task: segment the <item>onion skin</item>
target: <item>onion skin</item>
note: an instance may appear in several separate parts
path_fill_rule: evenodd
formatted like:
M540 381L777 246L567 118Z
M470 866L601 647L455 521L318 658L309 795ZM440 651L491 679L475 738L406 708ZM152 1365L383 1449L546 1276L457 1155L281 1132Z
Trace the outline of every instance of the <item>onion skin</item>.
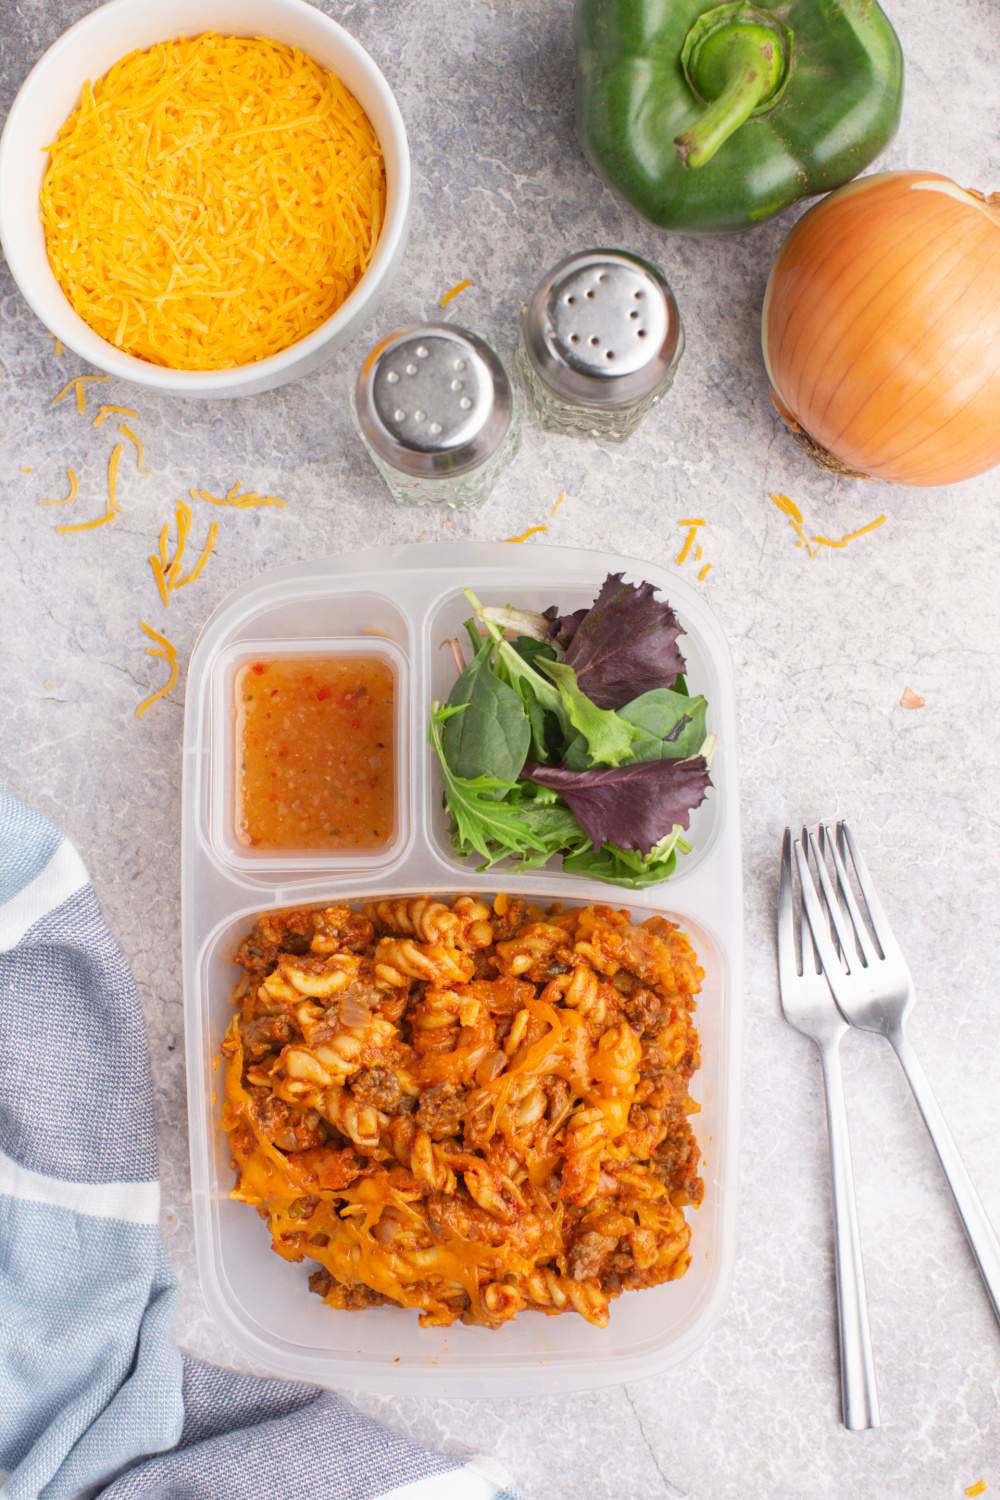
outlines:
M775 406L819 464L839 472L911 486L945 485L970 478L1000 464L1000 196L987 199L936 173L908 171L876 174L844 186L817 204L791 230L770 273L762 315L762 345Z

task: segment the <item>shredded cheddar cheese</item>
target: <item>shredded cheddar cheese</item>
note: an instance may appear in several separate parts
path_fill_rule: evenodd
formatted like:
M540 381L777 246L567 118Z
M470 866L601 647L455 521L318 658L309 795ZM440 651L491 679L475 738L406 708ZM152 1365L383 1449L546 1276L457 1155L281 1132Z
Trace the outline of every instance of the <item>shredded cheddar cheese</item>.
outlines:
M38 503L42 505L68 505L74 503L79 493L79 487L77 475L72 467L67 467L66 472L69 485L69 493L65 498L42 499Z
M705 524L703 519L696 518L694 519L682 519L677 523L688 528L687 535L675 559L675 564L681 566L686 561L694 546L699 528Z
M104 515L88 522L57 526L55 529L58 534L64 534L92 530L112 522L119 513L117 497L117 479L123 448L122 443L117 443L109 458L107 478L107 507ZM67 473L72 475L72 471L68 469ZM71 486L75 480L71 479Z
M169 607L169 593L166 576L161 558L156 554L150 554L148 559L161 600L164 607Z
M238 481L227 491L225 496L218 496L205 489L191 488L189 494L193 500L201 500L222 507L245 508L253 508L262 506L284 508L286 504L285 500L273 495L262 495L254 491L241 493L241 485Z
M218 534L218 523L213 521L210 525L205 544L197 562L187 575L178 579L175 587L178 589L196 581L200 576L206 564L214 549Z
M169 607L170 597L177 590L199 579L214 549L218 535L218 523L214 521L210 524L205 544L197 561L187 574L182 576L182 565L193 520L193 512L187 502L182 499L176 503L175 518L177 541L173 557L169 559L169 522L160 531L157 552L149 555L148 560L161 601L165 607Z
M49 334L50 338L54 340L52 352L55 358L60 358L64 351L64 346L61 340L55 334Z
M108 487L108 510L114 514L118 514L117 487L117 479L124 446L117 442L109 458L107 479Z
M90 425L95 428L100 428L111 414L118 414L138 419L139 413L136 409L110 404L102 404Z
M536 534L548 532L549 528L547 524L539 524L528 528L520 534L515 535L502 539L508 543L523 543Z
M123 56L98 82L85 84L80 102L51 145L40 200L50 266L75 310L96 332L122 350L155 364L180 369L225 369L266 359L313 332L343 303L367 268L378 241L385 209L385 170L380 144L362 107L339 79L297 49L263 38L206 34L161 43Z
M145 451L144 445L136 433L123 422L119 424L119 432L134 445L136 452L137 469L141 473L147 473L144 463Z
M146 655L166 661L169 668L169 674L167 682L141 702L135 709L135 717L140 718L162 698L168 694L176 684L178 677L178 668L176 648L165 636L156 631L144 621L140 621L141 629L157 644L146 648Z
M187 539L193 520L193 514L189 505L183 500L178 500L175 513L177 534L177 544L173 559L170 563L167 573L167 583L172 590L179 576Z
M818 535L814 535L812 539L814 543L833 548L841 549L846 547L854 540L873 531L885 523L887 517L883 514L872 521L838 539L833 539Z
M22 464L20 467L21 472L25 474L29 474L33 472L33 466L29 465Z
M810 558L816 558L820 547L843 550L852 542L882 526L888 518L883 514L865 525L837 539L817 534L809 535L806 530L803 515L797 504L786 495L772 493L769 497L772 503L788 519L789 524L796 536L796 546L804 549Z
M985 1479L980 1479L973 1484L965 1488L965 1495L974 1500L986 1493L987 1487Z
M86 522L73 524L60 525L55 528L57 534L64 534L89 531L103 526L114 520L117 513L109 509L102 516Z
M444 308L453 300L472 285L471 279L464 279L444 293L439 302L439 307Z
M709 561L701 568L698 574L698 579L700 582L704 582L712 568L713 564Z
M560 491L560 492L550 511L550 516L555 516L567 498L565 491Z
M70 392L74 392L77 408L80 414L84 414L86 409L86 400L84 388L87 383L101 383L109 381L111 377L107 375L85 375L72 378L55 396L52 404L59 404Z

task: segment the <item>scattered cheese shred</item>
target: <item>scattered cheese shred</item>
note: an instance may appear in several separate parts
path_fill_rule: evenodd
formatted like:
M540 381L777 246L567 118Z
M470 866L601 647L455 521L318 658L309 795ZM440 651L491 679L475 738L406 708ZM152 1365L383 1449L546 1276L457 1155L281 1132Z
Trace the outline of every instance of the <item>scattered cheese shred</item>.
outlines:
M22 464L20 467L21 472L25 474L29 474L33 472L33 466L29 465Z
M697 518L693 519L683 519L678 522L679 525L688 527L688 532L674 563L679 566L686 561L695 543L698 529L705 524L703 519Z
M193 514L187 502L182 499L177 502L175 513L177 536L177 544L173 558L169 565L166 576L168 585L171 590L176 586L176 582L179 577L187 540L193 520Z
M119 432L135 446L136 452L137 468L141 474L148 472L145 468L144 463L145 450L144 445L136 433L123 422L119 424Z
M117 513L109 509L104 515L90 521L75 524L58 526L54 529L59 534L64 534L87 531L96 529L114 520Z
M914 710L923 708L925 705L925 701L924 697L917 693L912 688L908 687L903 690L900 700L900 706L905 709Z
M701 561L703 556L703 548L699 543L695 548L693 556L693 559L696 563Z
M555 516L567 498L565 491L560 491L560 492L550 511L550 516Z
M78 498L79 488L78 480L75 470L71 467L67 467L66 472L69 485L69 493L65 498L41 499L38 503L42 505L70 505Z
M712 568L713 564L710 561L701 568L698 574L698 580L704 582Z
M342 305L368 267L381 233L387 191L380 144L366 113L341 80L296 48L260 37L224 36L209 32L129 52L95 83L84 85L81 100L51 145L40 197L49 264L77 314L116 347L158 365L181 369L224 369L265 359L312 333Z
M214 549L218 534L218 523L212 520L203 550L193 569L186 575L178 580L175 586L178 589L197 581Z
M549 528L547 524L539 524L528 528L520 534L507 537L502 540L509 543L523 543L536 534L548 532Z
M61 340L55 335L50 333L50 338L54 340L53 351L54 357L59 358L61 357L64 351L64 346Z
M815 534L812 539L814 543L837 549L848 547L849 543L875 530L885 523L887 517L883 514L864 526L846 534L838 540Z
M801 510L787 495L771 493L769 497L771 501L780 512L787 517L790 525L796 536L796 546L804 548L811 558L816 558L820 546L839 550L847 547L850 543L882 526L888 518L883 514L865 525L838 538L833 538L817 534L811 536L807 534Z
M439 302L439 306L442 308L446 307L449 303L470 287L472 283L470 279L463 279L444 293Z
M169 607L169 592L163 564L159 555L155 554L150 554L148 559L160 597L164 607Z
M167 638L153 629L144 621L140 621L141 629L159 645L146 648L146 654L154 658L161 659L167 662L170 670L167 682L141 702L135 709L135 718L140 718L157 702L171 691L176 684L178 677L178 669L176 649Z
M101 404L91 424L93 428L100 428L111 414L117 414L138 419L139 414L137 410L122 406L110 404Z
M112 522L119 513L117 498L117 479L123 448L123 444L117 443L109 459L107 481L108 490L106 511L104 515L88 522L57 526L55 530L59 534L88 531ZM74 475L71 479L71 491L75 480ZM68 474L72 476L72 470L67 470ZM76 499L74 490L71 498Z
M84 415L86 408L86 400L84 388L86 383L101 383L109 381L111 377L107 375L85 375L72 378L54 397L52 404L59 404L70 392L74 392L77 408L80 413Z
M118 510L117 493L117 479L124 446L117 442L110 456L108 466L108 507L111 512L117 514Z
M787 495L771 493L769 498L778 510L788 518L790 525L798 538L797 545L804 547L811 558L817 556L816 551L805 531L801 512L796 504Z
M224 497L216 495L204 489L191 488L189 492L193 500L201 500L221 507L252 508L264 506L284 508L286 504L285 500L273 495L262 495L254 491L241 493L241 486L238 481L226 493Z
M199 578L214 550L218 535L218 523L214 521L210 524L205 544L197 561L187 574L182 577L181 568L193 520L193 513L187 502L182 499L176 503L175 518L177 542L173 558L168 560L169 540L169 523L165 524L160 531L157 552L149 555L148 561L163 605L169 607L170 595Z
M981 1478L973 1484L965 1488L965 1494L973 1500L986 1493L987 1487L986 1480Z

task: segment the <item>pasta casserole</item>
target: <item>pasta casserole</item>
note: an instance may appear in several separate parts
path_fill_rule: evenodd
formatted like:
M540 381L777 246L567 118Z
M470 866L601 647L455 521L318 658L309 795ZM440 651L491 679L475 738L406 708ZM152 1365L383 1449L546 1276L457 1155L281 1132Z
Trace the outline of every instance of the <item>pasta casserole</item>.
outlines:
M234 1195L267 1219L275 1252L287 1260L316 1262L309 1286L337 1309L391 1304L420 1310L422 1324L473 1323L497 1328L523 1309L578 1313L599 1327L607 1323L609 1302L624 1290L649 1287L682 1276L690 1262L690 1228L683 1210L703 1198L688 1083L699 1062L699 1039L691 1016L703 973L683 931L659 916L634 926L627 913L604 906L545 910L501 894L489 905L474 896L378 900L359 910L344 905L263 914L239 950L238 1011L223 1042L226 1076L223 1120L238 1175Z

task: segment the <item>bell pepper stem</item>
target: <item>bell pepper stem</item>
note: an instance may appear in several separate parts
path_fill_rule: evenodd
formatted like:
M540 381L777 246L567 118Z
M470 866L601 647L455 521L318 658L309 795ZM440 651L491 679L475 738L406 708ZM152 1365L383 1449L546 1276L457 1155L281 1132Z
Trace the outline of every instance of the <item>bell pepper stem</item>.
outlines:
M694 126L676 138L675 142L682 164L689 168L697 168L706 164L733 133L749 118L768 91L768 80L763 77L760 68L749 62L741 71L723 93L708 106Z
M674 141L683 166L694 169L704 166L751 115L774 102L782 90L787 77L790 33L770 16L745 3L728 3L702 14L689 33L682 54L683 69L692 93L707 104L698 119Z

